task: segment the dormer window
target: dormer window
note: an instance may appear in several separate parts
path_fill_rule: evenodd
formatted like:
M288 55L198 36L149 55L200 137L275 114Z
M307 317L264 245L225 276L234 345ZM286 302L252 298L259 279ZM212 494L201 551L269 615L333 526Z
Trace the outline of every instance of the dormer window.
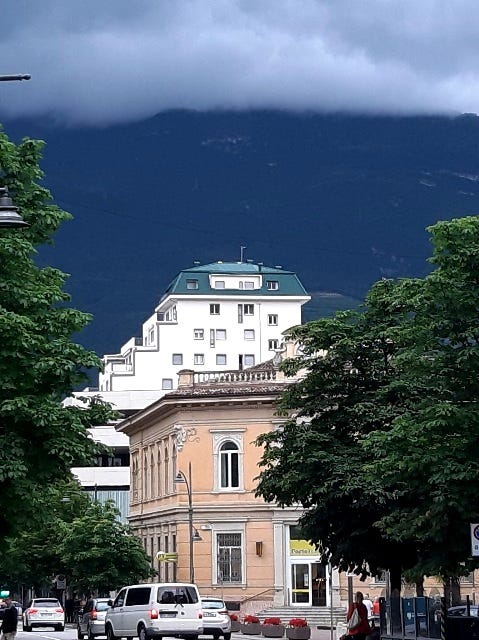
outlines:
M267 286L267 289L270 290L278 290L279 288L279 282L275 280L270 280L266 282Z
M225 281L219 280L218 279L215 283L215 289L225 289Z
M196 279L187 279L186 282L186 288L191 290L192 289L198 289L198 280Z

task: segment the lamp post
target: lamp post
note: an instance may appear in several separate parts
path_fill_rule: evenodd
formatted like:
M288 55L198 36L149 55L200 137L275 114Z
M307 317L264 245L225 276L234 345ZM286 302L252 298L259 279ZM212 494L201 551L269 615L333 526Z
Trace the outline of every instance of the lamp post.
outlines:
M200 541L201 537L193 525L193 515L192 492L192 482L191 461L188 464L188 478L182 471L178 471L175 480L175 484L179 484L184 483L186 486L188 501L188 519L189 541L189 562L190 582L194 584L195 578L193 545L195 541Z

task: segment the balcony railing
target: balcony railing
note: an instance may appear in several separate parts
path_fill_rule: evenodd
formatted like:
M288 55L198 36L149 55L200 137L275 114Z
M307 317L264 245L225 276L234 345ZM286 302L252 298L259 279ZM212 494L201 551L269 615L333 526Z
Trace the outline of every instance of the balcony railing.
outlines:
M206 384L222 384L229 385L234 384L249 383L284 382L284 374L279 371L271 369L255 369L249 370L237 370L217 371L197 372L190 370L183 370L179 372L179 386L190 386Z

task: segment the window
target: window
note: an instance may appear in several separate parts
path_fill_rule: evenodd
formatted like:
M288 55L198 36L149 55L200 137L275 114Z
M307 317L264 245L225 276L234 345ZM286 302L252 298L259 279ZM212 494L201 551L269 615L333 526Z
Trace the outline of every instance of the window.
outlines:
M244 304L244 315L254 315L254 304Z
M232 442L225 442L220 448L220 487L223 489L235 489L239 488L239 453L238 446Z
M255 333L254 329L248 329L244 330L244 339L247 340L254 340L255 338Z
M173 380L169 378L163 378L162 381L162 389L165 390L172 390L173 388Z
M214 304L210 304L210 315L219 315L220 313L220 304L218 303L212 303Z
M226 329L216 329L216 340L226 340Z
M148 335L149 344L153 344L154 343L155 335L154 328L150 328L149 331L149 337Z
M217 354L216 357L216 364L219 365L226 365L227 363L227 358L226 354Z
M192 289L198 289L198 280L196 279L187 279L186 282L186 288L191 290Z
M254 289L254 282L252 281L245 281L244 285L244 289L246 289L250 290Z
M197 340L203 340L204 338L204 330L202 329L194 329L194 339Z
M245 354L243 357L243 364L245 367L254 366L255 362L255 356L252 354Z
M146 605L150 602L150 597L151 587L129 587L126 599L125 606L142 605Z
M172 364L175 365L182 365L183 363L183 354L177 354L172 354Z
M276 314L268 314L267 321L268 325L271 326L277 326L278 324L278 315Z
M266 283L268 291L269 290L278 290L279 288L279 282L277 281L267 281Z
M197 365L204 365L204 354L194 354L194 364Z
M215 282L214 287L216 289L225 289L225 281L221 281L219 280Z
M210 329L210 347L214 348L215 346L215 331L214 329Z
M114 602L114 606L116 607L120 607L124 606L126 594L127 589L122 589L115 599Z
M217 582L221 584L228 583L242 583L242 533L217 533L217 539L218 574Z
M279 348L279 340L277 339L269 339L268 342L268 350L274 350Z

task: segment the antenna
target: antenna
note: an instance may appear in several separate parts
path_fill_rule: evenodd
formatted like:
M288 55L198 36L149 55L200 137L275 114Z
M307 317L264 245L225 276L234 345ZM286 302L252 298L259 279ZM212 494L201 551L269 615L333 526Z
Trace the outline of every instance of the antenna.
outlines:
M244 260L244 250L248 247L244 246L240 246L240 262L242 263Z

